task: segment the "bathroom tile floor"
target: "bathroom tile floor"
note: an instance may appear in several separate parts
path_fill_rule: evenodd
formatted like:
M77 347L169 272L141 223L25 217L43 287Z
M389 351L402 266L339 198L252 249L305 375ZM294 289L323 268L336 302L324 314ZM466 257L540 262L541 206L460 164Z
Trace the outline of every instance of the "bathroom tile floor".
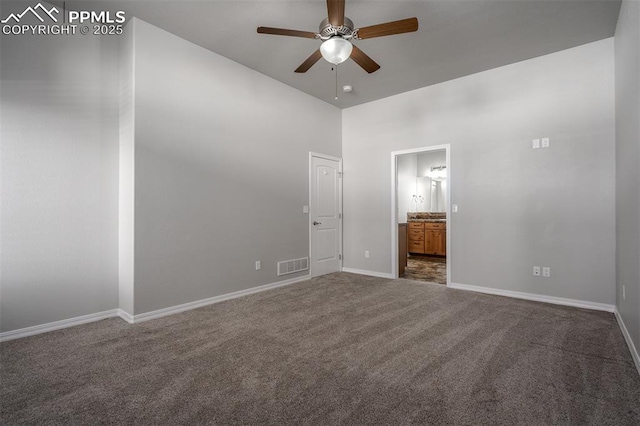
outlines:
M405 274L403 278L412 280L428 282L446 285L446 257L441 257L418 255L409 255L408 260L408 264L405 269Z

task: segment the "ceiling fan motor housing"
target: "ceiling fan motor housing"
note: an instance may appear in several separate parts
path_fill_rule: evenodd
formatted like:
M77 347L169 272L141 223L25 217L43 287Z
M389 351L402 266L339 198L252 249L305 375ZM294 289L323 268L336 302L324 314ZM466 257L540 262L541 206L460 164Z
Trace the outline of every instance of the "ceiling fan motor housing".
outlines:
M330 24L328 18L326 18L320 23L319 28L319 35L322 40L326 40L331 38L335 36L339 36L348 39L353 36L354 23L348 18L344 16L344 25L336 27Z

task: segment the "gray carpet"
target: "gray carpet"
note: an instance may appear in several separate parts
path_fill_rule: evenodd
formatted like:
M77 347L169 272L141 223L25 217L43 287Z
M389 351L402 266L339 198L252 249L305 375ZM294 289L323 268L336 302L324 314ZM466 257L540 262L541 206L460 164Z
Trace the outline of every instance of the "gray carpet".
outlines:
M189 424L314 424L545 425L549 424L640 425L640 378L612 314L459 291L436 285L402 280L396 281L341 273L131 326L119 319L111 319L0 344L0 382L1 424Z

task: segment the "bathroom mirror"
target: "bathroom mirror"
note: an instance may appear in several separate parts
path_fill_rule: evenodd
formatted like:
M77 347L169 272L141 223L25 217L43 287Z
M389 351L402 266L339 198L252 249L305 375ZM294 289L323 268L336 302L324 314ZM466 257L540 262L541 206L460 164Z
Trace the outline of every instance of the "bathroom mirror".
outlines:
M429 212L446 212L446 178L431 178L427 176L416 177L416 193L418 202L414 211Z
M399 223L407 221L407 212L446 212L447 207L446 192L447 179L446 160L446 150L441 150L397 156L397 199L398 219Z

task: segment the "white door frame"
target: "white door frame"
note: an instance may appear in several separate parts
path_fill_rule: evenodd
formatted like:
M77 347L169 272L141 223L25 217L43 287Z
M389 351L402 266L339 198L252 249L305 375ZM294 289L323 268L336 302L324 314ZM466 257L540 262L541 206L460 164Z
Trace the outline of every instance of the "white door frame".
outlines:
M326 159L339 162L339 218L339 252L340 260L339 258L340 271L342 271L343 265L343 220L342 216L343 208L343 182L342 178L343 168L343 160L340 158L328 155L310 151L309 154L309 187L308 202L309 207L311 206L312 188L312 161L313 157ZM314 266L311 258L312 248L312 233L314 227L312 223L312 214L310 210L308 215L309 249L309 275L314 278Z
M398 238L397 203L397 157L406 154L414 154L445 149L446 153L447 178L446 193L447 202L446 207L446 251L447 249L446 261L447 287L451 286L451 265L452 261L451 238L451 207L451 187L450 148L450 144L444 144L391 152L391 232L391 252L392 278L397 279L399 270L398 265Z

